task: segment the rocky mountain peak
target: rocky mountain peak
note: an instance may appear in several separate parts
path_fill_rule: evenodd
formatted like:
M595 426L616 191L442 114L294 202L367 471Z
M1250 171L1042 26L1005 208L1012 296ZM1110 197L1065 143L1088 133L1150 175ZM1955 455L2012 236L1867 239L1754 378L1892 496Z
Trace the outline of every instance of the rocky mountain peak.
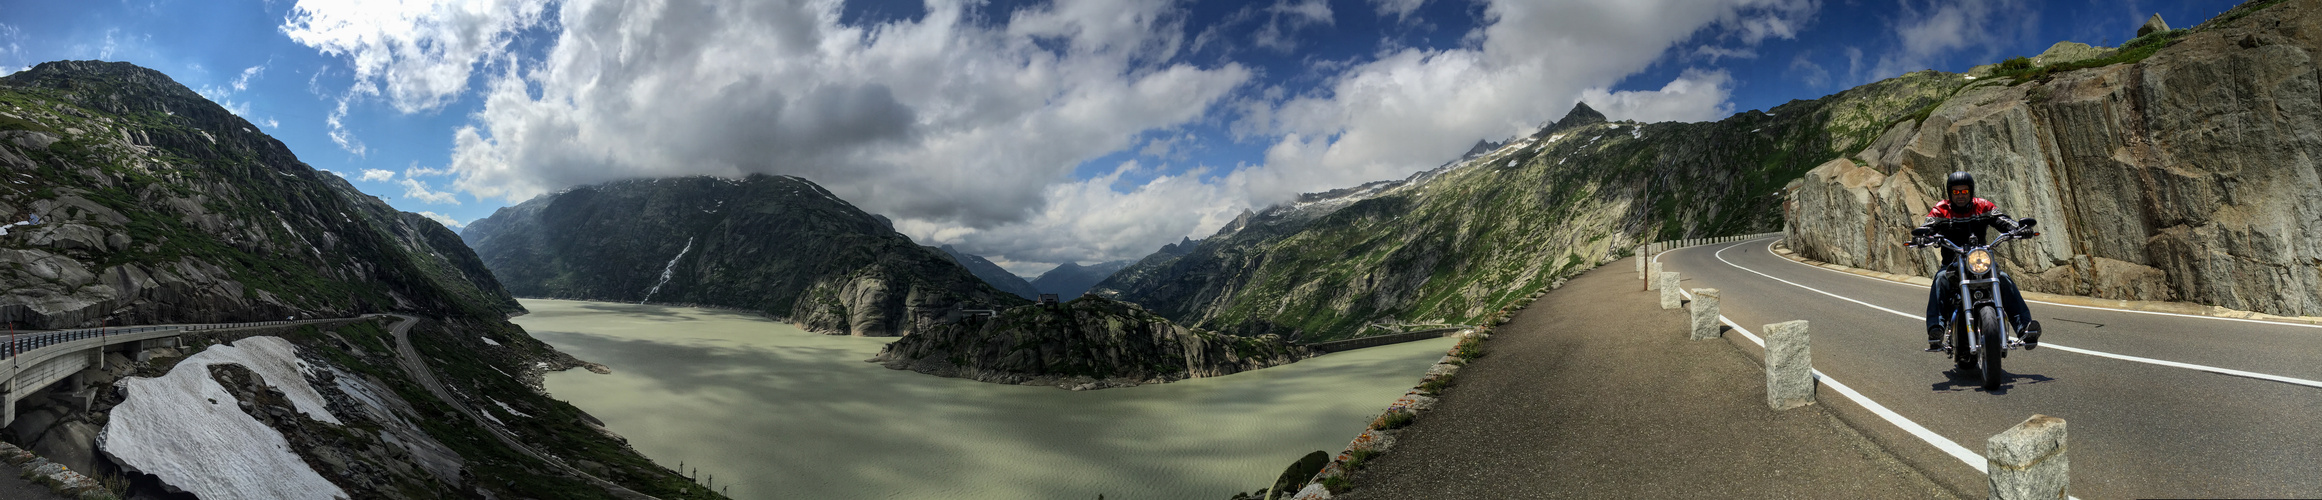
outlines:
M1579 102L1561 119L1542 130L1540 134L1544 135L1548 133L1582 126L1608 122L1606 116L1590 107L1584 102Z

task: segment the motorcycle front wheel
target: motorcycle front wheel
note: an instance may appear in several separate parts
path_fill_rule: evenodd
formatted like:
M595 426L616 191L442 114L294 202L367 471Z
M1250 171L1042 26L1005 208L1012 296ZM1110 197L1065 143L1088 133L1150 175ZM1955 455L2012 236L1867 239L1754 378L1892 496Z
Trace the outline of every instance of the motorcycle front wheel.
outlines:
M1998 314L1992 306L1983 306L1976 309L1975 322L1977 333L1981 341L1980 352L1976 353L1979 360L1983 387L1986 391L1997 389L2005 379L2001 366L2005 348L2004 334Z

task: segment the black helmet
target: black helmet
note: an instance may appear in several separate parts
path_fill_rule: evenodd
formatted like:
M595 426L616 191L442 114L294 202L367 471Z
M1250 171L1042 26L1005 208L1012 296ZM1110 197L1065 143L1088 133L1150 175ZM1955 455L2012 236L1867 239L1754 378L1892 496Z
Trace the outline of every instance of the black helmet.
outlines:
M1963 185L1967 188L1969 196L1973 197L1976 189L1974 177L1969 172L1961 171L1950 173L1947 178L1944 191L1944 199L1950 199L1949 193L1954 187Z

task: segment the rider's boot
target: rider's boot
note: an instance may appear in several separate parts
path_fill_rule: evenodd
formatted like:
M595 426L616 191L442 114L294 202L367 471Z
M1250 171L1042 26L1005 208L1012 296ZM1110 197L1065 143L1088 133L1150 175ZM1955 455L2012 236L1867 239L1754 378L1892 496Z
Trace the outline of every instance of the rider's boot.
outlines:
M2036 349L2041 333L2041 324L2035 320L2031 320L2023 323L2017 327L2020 339L2023 343L2023 348L2027 350Z
M1939 352L1943 351L1942 338L1944 327L1940 325L1928 325L1928 346L1924 352Z

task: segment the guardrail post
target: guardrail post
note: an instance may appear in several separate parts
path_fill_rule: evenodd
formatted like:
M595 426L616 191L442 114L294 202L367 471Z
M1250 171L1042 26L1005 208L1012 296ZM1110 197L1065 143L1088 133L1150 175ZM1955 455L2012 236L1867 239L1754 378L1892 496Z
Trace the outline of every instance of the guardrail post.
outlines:
M1812 373L1807 321L1797 320L1765 325L1761 328L1765 334L1765 365L1767 373L1767 402L1774 410L1784 410L1815 403L1815 383Z
M1645 252L1645 246L1640 245L1635 248L1635 266L1640 280L1645 279L1645 261L1650 257Z
M1694 298L1691 304L1691 340L1701 340L1718 338L1720 333L1719 326L1719 290L1712 288L1698 288L1690 290Z
M1649 276L1646 282L1646 290L1650 291L1659 289L1659 277L1662 272L1662 263L1655 261L1649 263Z
M1678 289L1679 275L1675 272L1663 272L1658 275L1659 289L1661 293L1660 302L1661 308L1665 310L1678 309L1682 304L1682 298Z
M2036 414L2023 422L1988 439L1986 452L1990 499L1999 500L2068 498L2068 469L2065 419Z

